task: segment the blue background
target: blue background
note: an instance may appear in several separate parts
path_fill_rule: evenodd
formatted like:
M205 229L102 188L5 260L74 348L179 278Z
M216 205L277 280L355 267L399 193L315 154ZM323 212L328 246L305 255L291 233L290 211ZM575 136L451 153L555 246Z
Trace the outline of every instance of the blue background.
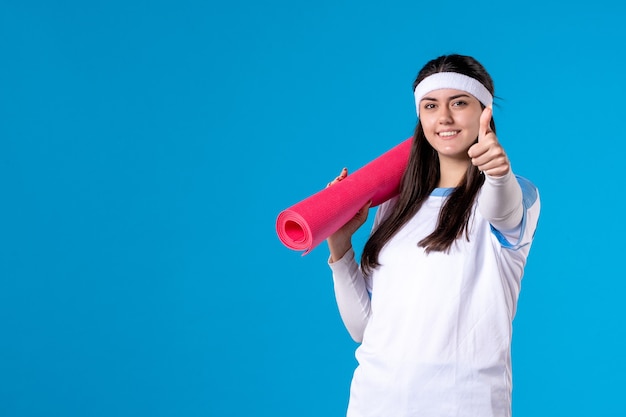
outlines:
M626 415L623 392L626 368L623 315L624 279L622 255L624 144L623 20L617 2L549 2L285 1L34 1L0 0L0 416L343 416L357 347L342 326L334 300L325 243L306 256L282 246L273 228L277 213L322 188L344 165L353 171L411 135L416 120L410 85L425 61L445 53L471 54L485 65L496 82L498 133L517 173L533 180L541 191L543 211L523 283L513 336L514 416ZM365 229L356 236L356 246L365 241Z

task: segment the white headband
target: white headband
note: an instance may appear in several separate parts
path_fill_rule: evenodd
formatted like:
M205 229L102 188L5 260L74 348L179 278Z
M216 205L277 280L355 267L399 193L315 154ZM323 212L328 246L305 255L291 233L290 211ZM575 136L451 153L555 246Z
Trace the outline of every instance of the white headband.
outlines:
M474 78L459 73L449 72L440 72L431 75L423 79L417 86L414 92L416 107L419 116L419 103L425 95L435 90L442 89L454 89L464 91L472 95L484 105L488 107L492 105L493 99L491 94L484 85Z

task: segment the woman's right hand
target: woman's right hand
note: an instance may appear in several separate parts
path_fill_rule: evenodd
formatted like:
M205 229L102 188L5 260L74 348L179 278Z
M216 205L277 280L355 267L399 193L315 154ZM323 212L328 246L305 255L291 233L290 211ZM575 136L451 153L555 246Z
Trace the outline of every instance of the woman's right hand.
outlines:
M372 201L368 201L347 223L326 239L331 253L331 262L334 262L342 258L348 250L352 247L351 240L353 234L367 221L368 213ZM348 174L347 168L343 168L339 176L327 184L327 187L330 187L346 178Z

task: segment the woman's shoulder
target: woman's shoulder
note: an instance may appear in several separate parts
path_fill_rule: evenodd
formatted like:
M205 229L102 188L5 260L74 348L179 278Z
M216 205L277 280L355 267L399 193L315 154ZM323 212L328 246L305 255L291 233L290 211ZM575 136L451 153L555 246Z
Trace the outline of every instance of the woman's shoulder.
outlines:
M397 204L399 200L399 196L395 196L386 201L381 204L380 205L378 211L388 215L388 213L392 211L393 209Z
M399 196L396 196L380 204L377 209L375 219L375 226L379 225L383 221L390 216L399 199Z
M539 194L537 186L532 182L528 179L522 176L516 174L515 177L517 181L521 188L523 197L523 201L525 208L531 207L539 202Z

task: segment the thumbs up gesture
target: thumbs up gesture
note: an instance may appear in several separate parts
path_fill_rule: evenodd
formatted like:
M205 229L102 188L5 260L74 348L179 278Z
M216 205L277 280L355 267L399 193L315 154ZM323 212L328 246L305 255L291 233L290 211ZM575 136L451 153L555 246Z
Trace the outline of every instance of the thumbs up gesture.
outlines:
M493 177L502 177L510 171L510 162L505 152L491 128L490 123L492 116L492 107L486 107L483 111L480 117L480 125L478 138L478 142L469 148L468 153L472 163L475 166L481 171Z

